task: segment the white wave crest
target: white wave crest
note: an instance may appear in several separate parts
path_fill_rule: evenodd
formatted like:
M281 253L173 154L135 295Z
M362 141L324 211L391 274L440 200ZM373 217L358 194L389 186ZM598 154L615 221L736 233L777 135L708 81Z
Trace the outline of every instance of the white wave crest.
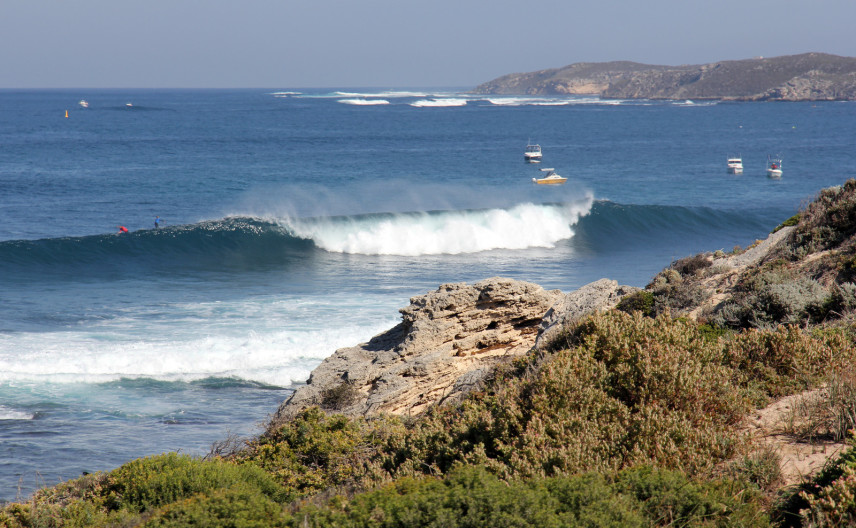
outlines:
M19 411L0 405L0 420L32 420L35 416L31 413Z
M507 209L497 209L427 213L413 213L358 217L346 220L289 221L287 227L297 236L313 240L317 246L331 252L352 254L409 256L472 253L496 249L552 248L558 242L573 237L572 226L591 209L592 199L587 198L579 203L556 205L521 204Z
M338 100L339 103L353 105L373 106L374 105L386 105L390 104L388 100L382 99L360 99L344 99Z
M457 98L438 98L434 99L423 99L410 103L411 106L416 107L456 107L465 106L467 103L467 99Z

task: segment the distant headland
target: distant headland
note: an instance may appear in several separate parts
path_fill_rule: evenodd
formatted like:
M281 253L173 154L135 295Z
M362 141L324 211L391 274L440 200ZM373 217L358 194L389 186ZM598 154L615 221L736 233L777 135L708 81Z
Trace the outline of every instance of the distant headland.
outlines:
M627 61L596 63L576 63L561 68L505 75L477 86L473 91L482 94L570 95L579 94L595 94L605 98L626 99L710 99L744 101L835 101L856 100L856 58L819 53L807 53L798 55L717 62L708 64L671 66L641 64Z

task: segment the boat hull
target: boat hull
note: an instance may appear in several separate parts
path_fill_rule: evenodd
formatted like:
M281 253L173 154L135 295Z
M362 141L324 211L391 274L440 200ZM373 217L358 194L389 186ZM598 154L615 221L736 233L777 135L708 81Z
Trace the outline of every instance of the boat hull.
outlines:
M555 185L564 184L567 180L567 178L554 178L534 179L533 177L533 182L540 185Z
M782 170L778 169L768 169L767 172L767 177L777 179L782 177Z

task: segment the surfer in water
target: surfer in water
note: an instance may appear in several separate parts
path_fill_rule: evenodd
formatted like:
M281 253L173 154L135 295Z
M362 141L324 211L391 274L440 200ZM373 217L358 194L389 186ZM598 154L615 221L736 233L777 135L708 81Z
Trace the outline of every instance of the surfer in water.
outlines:
M124 226L120 226L117 226L119 230L118 233L128 233L128 229Z
M156 216L155 219L154 224L154 228L157 229L159 228L159 225L162 220L161 220L159 216Z

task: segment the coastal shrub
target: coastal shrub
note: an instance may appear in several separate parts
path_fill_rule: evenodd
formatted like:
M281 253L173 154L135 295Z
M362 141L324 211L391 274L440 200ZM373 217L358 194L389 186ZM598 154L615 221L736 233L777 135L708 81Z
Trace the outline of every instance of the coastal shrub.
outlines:
M850 179L843 186L824 189L818 195L801 213L795 229L790 238L788 248L792 258L798 258L802 255L813 253L835 247L856 234L856 180Z
M365 479L374 478L371 463L391 437L402 437L406 428L399 418L383 417L369 420L360 418L350 419L342 415L329 415L315 407L303 411L294 418L274 430L270 430L237 456L238 461L255 464L269 472L288 493L297 496L307 495L327 488Z
M674 315L693 309L703 302L710 296L710 292L701 286L697 280L693 280L693 275L684 276L677 270L670 267L660 272L644 289L651 292L653 296L653 307L652 312L655 316L667 312Z
M772 233L775 233L785 227L789 227L798 225L801 217L801 213L797 213L783 222L773 229Z
M502 383L472 397L453 410L438 409L416 423L392 450L386 467L395 474L416 474L428 471L445 472L460 463L484 465L501 476L531 477L560 475L593 470L613 470L644 462L691 470L702 469L732 455L737 442L730 428L748 409L748 403L731 381L735 376L723 365L722 346L705 338L691 322L673 320L664 316L652 318L615 311L592 316L564 338L575 346L560 350L544 360L537 372L527 378L502 379Z
M708 254L698 254L693 256L683 258L673 262L670 267L675 270L683 276L690 276L695 275L700 271L709 268L712 264L712 260Z
M290 526L291 517L287 514L282 506L257 489L250 489L242 487L229 487L212 491L205 494L199 494L172 503L159 510L142 525L145 528L282 528Z
M139 512L154 509L192 496L230 487L257 491L273 500L283 501L288 498L281 487L275 482L272 476L256 466L249 464L240 465L222 460L203 461L186 455L169 453L134 460L110 472L106 505L113 510L123 509L133 512Z
M742 328L769 328L781 324L798 324L808 321L821 321L829 311L830 295L819 282L781 266L773 264L743 277L733 297L720 308L712 318L714 324L725 327Z
M726 363L738 378L735 382L756 394L754 401L760 405L770 398L776 398L802 391L819 385L838 372L843 371L856 359L853 339L845 332L835 329L806 332L795 326L783 326L773 330L750 330L739 333L724 342Z
M228 489L247 496L264 497L263 501L280 502L288 499L270 475L253 465L239 465L221 460L204 461L185 455L169 453L134 460L110 472L88 475L35 493L29 503L0 511L0 526L18 527L45 526L69 527L104 526L135 526L164 506Z
M503 482L483 468L477 466L453 471L445 478L406 478L374 491L358 495L349 500L335 499L320 507L308 507L296 513L294 526L378 527L401 528L442 526L447 528L504 527L556 527L575 526L600 527L713 526L770 526L758 494L743 488L742 483L723 481L696 483L679 473L643 467L612 474L591 473L523 482L519 481Z
M653 316L654 296L650 291L644 290L640 290L629 295L624 296L617 305L615 309L631 314L636 310L646 316Z

